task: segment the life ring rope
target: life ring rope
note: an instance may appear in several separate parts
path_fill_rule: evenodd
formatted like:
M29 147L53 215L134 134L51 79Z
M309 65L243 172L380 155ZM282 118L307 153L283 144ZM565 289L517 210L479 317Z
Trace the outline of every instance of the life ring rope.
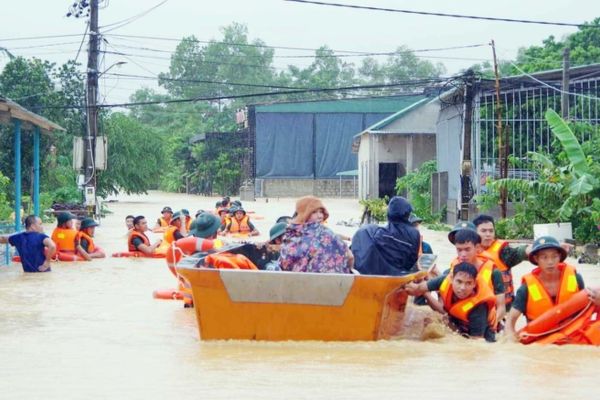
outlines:
M561 324L554 328L548 330L544 332L536 333L521 333L521 338L537 338L542 336L546 336L557 332L561 330L580 317L592 306L592 302L590 300L586 306L581 309L575 316L566 320Z

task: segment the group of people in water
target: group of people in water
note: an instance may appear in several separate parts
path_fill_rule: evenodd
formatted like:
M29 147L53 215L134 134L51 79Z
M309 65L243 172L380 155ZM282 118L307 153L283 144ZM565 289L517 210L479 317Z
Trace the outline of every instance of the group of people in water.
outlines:
M600 289L586 289L582 277L573 266L566 263L568 246L549 236L538 238L533 244L514 247L495 237L495 220L490 216L480 215L471 222L459 222L447 236L457 253L449 268L441 273L435 268L430 270L425 281L407 283L404 290L415 297L415 304L427 304L434 310L447 315L451 326L466 336L494 341L497 333L504 330L508 338L518 338L515 327L520 316L524 315L529 323L549 310L567 301L577 293L586 290L590 301L600 307ZM349 247L347 237L334 233L328 225L329 212L321 200L313 196L306 196L297 200L294 215L281 217L271 229L267 243L253 243L254 253L248 265L255 265L258 270L379 275L404 275L414 272L420 254L431 252L431 247L424 241L417 227L421 221L413 214L411 204L401 196L390 199L387 212L388 225L365 225L356 232ZM152 230L163 234L163 238L152 244L146 233L149 229L145 216L127 216L126 223L128 230L127 243L129 251L152 257L159 249L187 243L185 238L200 238L186 251L190 253L211 251L222 245L220 238L233 235L254 236L260 234L239 201L231 201L226 197L211 211L199 210L193 219L186 209L175 212L169 207L164 207ZM43 234L41 220L34 216L26 217L24 232L0 237L0 243L9 243L18 249L25 272L50 272L50 261L58 254L64 257L72 255L86 261L106 256L94 242L95 221L87 218L80 221L78 227L74 226L76 220L71 213L58 213L57 226L50 238ZM516 292L511 269L527 259L537 267L524 276ZM167 262L172 271L175 262L167 257Z

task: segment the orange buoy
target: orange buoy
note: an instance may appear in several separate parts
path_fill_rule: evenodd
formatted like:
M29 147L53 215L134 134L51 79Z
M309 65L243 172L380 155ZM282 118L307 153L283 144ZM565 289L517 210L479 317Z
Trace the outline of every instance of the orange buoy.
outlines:
M183 300L184 298L183 294L177 290L175 289L162 289L160 290L155 290L153 293L153 298L157 299L170 300Z
M128 251L126 252L117 252L112 254L112 257L130 257L137 258L135 257L148 258L165 258L165 254L161 254L155 253L148 255L142 252L138 251Z
M234 254L225 252L227 253L212 254L208 255L205 259L205 265L213 267L219 269L235 269L258 270L255 264L249 259L245 256L241 254Z

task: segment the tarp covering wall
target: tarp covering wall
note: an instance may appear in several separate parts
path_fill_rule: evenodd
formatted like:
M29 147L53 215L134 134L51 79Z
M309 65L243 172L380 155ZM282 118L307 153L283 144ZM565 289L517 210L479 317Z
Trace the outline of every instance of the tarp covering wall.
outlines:
M302 178L313 177L313 146L313 114L263 113L256 113L256 177L295 177Z
M260 112L256 111L256 178L305 178L309 177L324 178L336 177L337 173L341 171L354 170L358 168L357 155L352 153L351 147L353 136L378 121L388 117L392 113L351 113L335 112L331 113L273 112Z

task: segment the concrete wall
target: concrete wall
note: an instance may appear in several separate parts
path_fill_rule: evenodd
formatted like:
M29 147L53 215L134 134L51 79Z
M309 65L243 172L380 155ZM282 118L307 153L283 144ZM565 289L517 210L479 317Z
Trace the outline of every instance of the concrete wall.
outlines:
M436 139L434 133L426 134L401 135L393 134L366 134L362 136L358 154L359 170L359 199L378 197L379 189L379 163L400 163L405 171L412 171L418 168L424 162L436 158Z
M450 210L451 205L460 208L461 198L461 165L463 153L462 148L463 138L462 132L463 128L462 105L448 106L440 112L436 129L437 165L440 172L444 171L448 172L448 202L452 201L448 207L448 214L456 214L458 210Z
M269 197L273 198L280 197L299 197L307 195L314 195L318 197L332 198L337 197L356 198L358 194L359 182L357 177L353 179L317 179L256 179L256 197Z
M435 132L437 118L440 110L440 106L438 102L431 102L408 112L398 119L385 126L382 130L396 133L413 134L427 134Z

